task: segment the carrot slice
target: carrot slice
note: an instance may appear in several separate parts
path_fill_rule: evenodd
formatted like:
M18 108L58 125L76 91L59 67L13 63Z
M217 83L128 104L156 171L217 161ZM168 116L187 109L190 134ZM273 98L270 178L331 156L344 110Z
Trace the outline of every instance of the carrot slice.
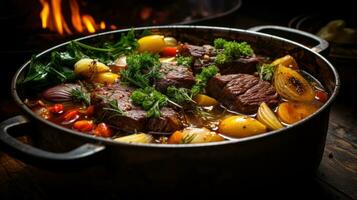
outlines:
M284 102L279 105L277 110L277 114L281 121L286 122L284 123L291 124L297 122L305 118L315 112L318 108L316 105L310 103L292 102Z
M183 136L183 132L180 131L176 131L169 137L168 142L170 144L180 144L182 140Z

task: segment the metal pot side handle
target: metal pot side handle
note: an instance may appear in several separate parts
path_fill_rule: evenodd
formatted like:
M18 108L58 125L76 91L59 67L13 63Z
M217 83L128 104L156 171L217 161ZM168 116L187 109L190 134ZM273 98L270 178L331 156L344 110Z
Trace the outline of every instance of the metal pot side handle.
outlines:
M8 134L8 129L12 127L22 125L30 122L30 120L24 116L20 115L8 119L0 123L0 142L2 143L11 149L11 151L16 151L13 153L19 154L19 156L30 159L39 159L49 161L72 161L79 160L90 157L95 154L99 153L105 149L105 146L103 146L87 143L83 145L68 152L60 153L49 152L29 145L21 142L15 138Z
M264 25L262 26L258 26L252 27L248 29L249 31L260 32L264 32L264 30L275 30L282 31L282 32L294 35L298 35L315 40L318 44L310 49L318 53L320 53L328 49L329 45L329 43L325 40L313 34L303 31L296 29L281 26L269 25ZM271 34L273 35L280 36L279 34ZM293 40L295 39L290 39Z

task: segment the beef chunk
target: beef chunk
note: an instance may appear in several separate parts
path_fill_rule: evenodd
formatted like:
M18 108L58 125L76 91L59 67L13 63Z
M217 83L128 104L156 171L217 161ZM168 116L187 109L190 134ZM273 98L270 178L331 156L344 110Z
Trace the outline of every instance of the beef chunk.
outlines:
M134 89L129 87L124 86L119 84L115 84L95 89L92 94L92 98L95 104L95 112L98 118L103 118L103 122L104 121L112 125L117 127L117 128L126 132L131 132L143 130L146 119L146 112L139 107L136 106L131 103L130 95ZM120 115L112 111L106 110L106 108L112 108L110 103L117 103L117 107L125 113L124 115Z
M212 95L210 96L217 97L215 96L219 97L222 96L223 89L229 82L238 77L242 75L240 74L230 74L232 75L227 75L223 76L217 75L211 78L208 82L206 89L206 90L214 95Z
M239 73L246 74L251 74L255 72L256 70L256 65L260 62L261 58L254 56L253 57L241 58L231 61L233 62L228 62L223 64L219 64L216 66L220 69L220 73L224 75L227 74L235 74Z
M174 86L178 88L181 87L186 88L190 88L195 84L195 80L192 71L188 68L184 66L178 66L172 63L163 63L161 67L160 71L163 75L163 77L159 80L155 82L155 86L159 91L166 92L167 87L172 86Z
M177 130L182 128L182 124L179 118L179 116L177 112L170 108L166 107L165 107L160 110L161 114L160 118L150 118L147 124L146 125L146 129L151 131L162 132L170 132L174 130Z
M92 93L92 97L95 107L95 112L97 117L101 119L107 123L112 125L116 127L120 130L127 132L144 131L150 131L167 132L176 130L181 128L182 124L177 113L170 108L162 108L160 118L147 118L147 112L141 108L132 104L130 97L134 89L130 87L118 84L106 86L96 89ZM118 113L105 109L107 108L111 108L110 103L115 103L118 108L123 111L124 115L119 115Z
M212 64L215 64L215 58L217 54L217 50L213 46L207 45L200 46L185 44L183 49L181 50L181 54L185 56L193 56L193 61L192 70L196 73L200 73L201 69ZM226 74L236 74L240 73L247 74L253 74L256 70L256 65L263 59L254 55L250 57L242 57L233 61L222 64L216 64L219 69L221 74L225 75Z
M216 51L214 47L210 45L205 45L201 46L191 45L186 43L181 51L181 55L187 56L191 56L195 58L199 58L205 56L203 55L211 56L209 57L214 56L216 55Z
M211 96L217 99L225 106L229 109L240 113L247 114L251 114L256 113L259 106L262 102L266 103L270 106L276 106L279 100L279 97L274 88L270 83L259 79L259 78L252 75L246 74L233 74L231 75L217 75L211 79L208 83L207 89L207 93Z
M214 60L216 55L216 50L213 46L209 45L205 45L201 46L191 45L186 43L181 50L180 53L183 56L190 56L193 58L192 69L194 73L198 73L200 72L202 68L206 67L212 64L214 64Z

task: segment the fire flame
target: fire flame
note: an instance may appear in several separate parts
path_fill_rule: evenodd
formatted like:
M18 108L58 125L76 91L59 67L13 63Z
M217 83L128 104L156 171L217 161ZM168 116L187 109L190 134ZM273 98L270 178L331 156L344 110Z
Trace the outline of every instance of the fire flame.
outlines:
M42 6L42 9L40 13L41 23L42 21L42 28L57 32L61 35L69 35L74 33L72 32L77 32L82 33L86 32L89 33L93 33L99 30L104 30L107 28L116 29L116 25L107 25L104 21L100 21L100 23L96 23L95 19L91 15L87 14L81 14L79 5L77 0L69 0L69 4L71 16L71 24L67 24L66 20L62 12L62 0L39 0Z

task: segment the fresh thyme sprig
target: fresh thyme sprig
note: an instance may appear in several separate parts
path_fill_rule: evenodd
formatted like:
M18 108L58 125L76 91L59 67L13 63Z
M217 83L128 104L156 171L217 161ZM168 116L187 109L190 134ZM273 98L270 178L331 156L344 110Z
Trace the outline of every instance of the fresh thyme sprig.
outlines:
M73 88L71 91L71 95L73 102L82 103L83 103L87 106L89 106L91 103L91 97L89 93L85 91L83 84L80 81L80 85L82 85L78 88Z
M109 110L110 114L109 119L114 118L112 117L117 117L126 116L125 110L124 112L119 106L118 101L119 100L115 99L113 100L112 100L108 102L108 106L103 108L104 114L105 115L107 115Z

